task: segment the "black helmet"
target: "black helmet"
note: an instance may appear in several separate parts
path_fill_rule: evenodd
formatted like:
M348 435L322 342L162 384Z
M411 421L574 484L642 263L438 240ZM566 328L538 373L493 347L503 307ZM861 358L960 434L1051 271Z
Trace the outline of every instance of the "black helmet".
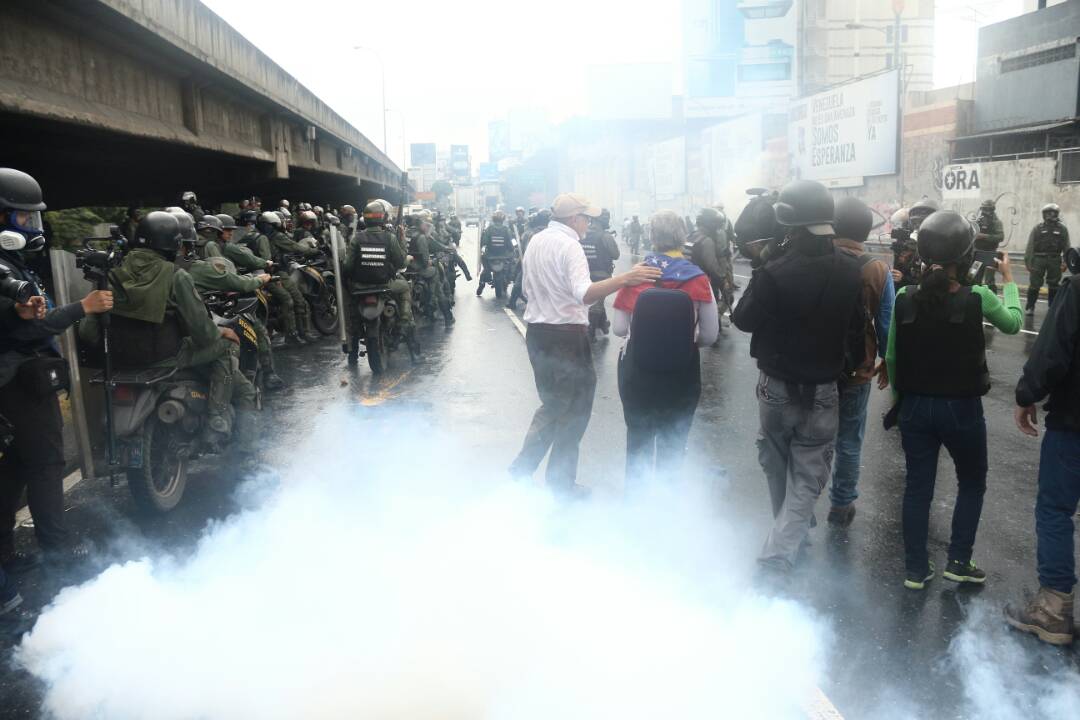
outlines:
M152 211L140 220L136 228L135 237L131 240L133 248L140 248L149 249L167 256L174 256L181 246L181 232L179 216L175 214L163 211Z
M603 208L600 215L595 219L597 223L601 228L605 230L609 228L610 224L610 212L607 208Z
M533 214L529 219L529 226L533 228L540 229L546 228L550 221L552 214L550 209L544 208Z
M723 217L716 208L706 207L701 210L698 215L695 223L696 227L710 233L721 228Z
M869 207L855 196L845 196L836 202L834 226L838 237L862 243L866 240L873 226L873 214Z
M167 212L175 217L179 225L179 229L181 242L186 242L193 243L197 241L197 237L192 216L185 211L179 208L167 208Z
M206 214L196 225L197 231L211 230L215 232L220 236L223 229L223 223L216 215Z
M1050 203L1043 206L1041 213L1044 220L1057 220L1060 214L1060 207L1055 203Z
M969 220L959 213L948 210L941 210L931 214L923 220L917 234L918 253L925 263L944 266L956 264L963 274L972 261L974 249L975 228Z
M0 208L27 211L40 211L45 210L46 206L43 201L41 188L37 181L27 173L11 168L0 168Z
M254 210L248 209L250 210L245 210L239 213L237 217L237 224L246 226L252 225L257 221L258 213Z
M1080 274L1080 250L1074 247L1069 247L1064 254L1064 259L1069 272L1074 275Z
M214 216L220 221L223 230L236 230L237 225L233 217L227 214L218 214Z
M498 224L506 220L506 216L504 212L500 210L496 210L491 216L492 222Z
M937 202L931 199L924 197L909 208L908 215L908 219L913 229L918 230L922 222L931 214L940 210L940 208Z
M813 235L833 235L834 201L827 188L819 182L808 180L797 180L787 184L781 191L774 207L777 223L789 227L804 227Z
M991 199L983 200L980 206L980 210L986 210L993 211L996 209L996 205L995 201Z

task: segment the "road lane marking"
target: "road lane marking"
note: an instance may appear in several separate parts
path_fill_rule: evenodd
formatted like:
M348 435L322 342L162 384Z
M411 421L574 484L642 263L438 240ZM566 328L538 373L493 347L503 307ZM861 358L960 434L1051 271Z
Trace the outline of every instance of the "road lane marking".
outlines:
M526 327L513 311L508 308L503 307L504 312L509 316L516 328L524 339L526 336Z

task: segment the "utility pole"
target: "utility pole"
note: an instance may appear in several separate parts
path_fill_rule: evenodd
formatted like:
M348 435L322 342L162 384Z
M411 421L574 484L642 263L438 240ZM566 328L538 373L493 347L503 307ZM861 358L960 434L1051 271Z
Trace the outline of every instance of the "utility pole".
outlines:
M893 0L893 7L895 15L893 37L894 44L893 55L895 66L898 70L897 77L897 92L898 96L897 119L897 139L896 143L897 153L897 200L902 208L904 204L904 167L903 144L903 123L905 99L904 94L904 80L905 64L901 55L901 21L904 8L904 0Z

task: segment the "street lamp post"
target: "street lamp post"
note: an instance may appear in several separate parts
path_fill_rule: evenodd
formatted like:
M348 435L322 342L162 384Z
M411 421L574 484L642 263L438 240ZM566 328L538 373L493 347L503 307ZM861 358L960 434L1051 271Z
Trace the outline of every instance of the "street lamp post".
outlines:
M386 67L381 55L378 51L366 46L354 46L352 50L366 50L372 53L378 61L380 66L381 74L382 108L383 143L382 148L384 154L388 156L387 125L386 84Z

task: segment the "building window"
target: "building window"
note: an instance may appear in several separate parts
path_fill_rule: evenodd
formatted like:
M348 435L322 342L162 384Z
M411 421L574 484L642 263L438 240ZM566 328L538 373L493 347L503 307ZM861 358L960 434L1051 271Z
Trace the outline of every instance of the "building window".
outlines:
M1076 42L1065 45L1002 60L1000 64L1000 70L1002 74L1076 57Z
M1057 168L1057 183L1061 184L1072 183L1080 183L1080 151L1067 151L1059 153Z
M739 82L759 82L782 81L791 80L790 63L764 63L762 64L752 64L740 65L738 69Z

